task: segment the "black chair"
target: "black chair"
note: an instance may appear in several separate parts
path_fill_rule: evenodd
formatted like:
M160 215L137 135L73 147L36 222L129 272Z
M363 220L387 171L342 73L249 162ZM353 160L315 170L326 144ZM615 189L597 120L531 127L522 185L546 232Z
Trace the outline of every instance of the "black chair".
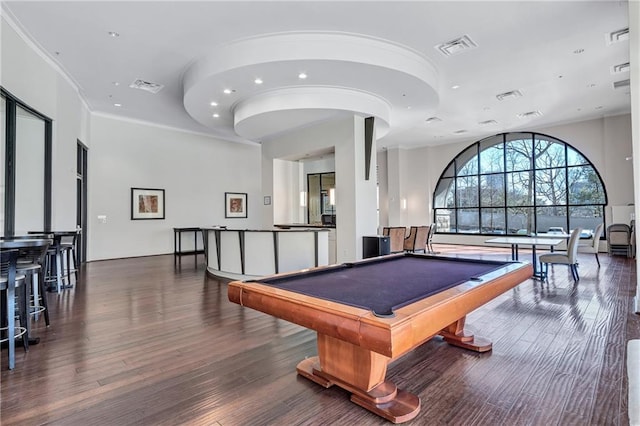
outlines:
M15 369L15 339L21 336L25 351L28 350L27 319L26 293L25 276L16 274L16 266L19 253L18 249L7 249L3 248L0 252L0 290L2 298L2 305L4 306L2 320L2 329L6 331L6 337L2 338L0 342L7 342L8 350L8 369ZM16 299L19 313L20 327L16 327L15 321Z

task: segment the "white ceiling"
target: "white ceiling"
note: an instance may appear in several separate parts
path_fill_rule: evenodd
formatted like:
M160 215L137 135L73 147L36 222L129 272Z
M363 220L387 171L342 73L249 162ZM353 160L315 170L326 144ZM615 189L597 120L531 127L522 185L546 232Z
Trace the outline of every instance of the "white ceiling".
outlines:
M4 1L2 11L72 79L92 111L151 122L241 142L259 142L293 129L354 112L378 117L378 147L414 147L477 139L500 132L521 130L630 112L629 86L615 90L612 83L629 79L629 72L613 73L612 67L629 62L629 41L608 42L609 33L629 27L627 1L467 1L373 1L300 1L294 2L248 1L141 1L26 2ZM445 58L435 46L467 35L478 47ZM136 78L165 86L156 94L128 87ZM523 96L498 101L496 94L519 90ZM540 110L541 116L521 118L517 115ZM305 81L298 78L300 71L309 74ZM229 96L221 93L225 87L234 90ZM264 81L260 86L254 83L256 77ZM432 116L442 121L426 122Z

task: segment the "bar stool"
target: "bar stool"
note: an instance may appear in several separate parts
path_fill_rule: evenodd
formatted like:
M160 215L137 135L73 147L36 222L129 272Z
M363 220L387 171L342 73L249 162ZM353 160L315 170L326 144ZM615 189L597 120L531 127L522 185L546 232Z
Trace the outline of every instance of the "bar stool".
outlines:
M16 274L16 267L19 250L15 249L3 249L0 252L0 290L5 308L4 311L5 315L2 319L3 330L6 330L6 338L1 339L0 342L8 341L8 369L15 369L15 338L22 336L23 345L26 352L28 349L26 291L25 276ZM18 306L20 327L16 327L15 320L16 296L18 296Z
M46 295L45 274L45 258L48 248L53 242L51 233L39 236L35 241L30 241L31 245L20 248L16 267L17 273L24 274L29 279L31 292L30 299L29 312L32 316L44 312L46 326L50 325L48 306ZM29 236L28 239L35 239L36 236ZM19 239L26 240L26 238L20 238Z
M71 281L70 277L73 272L76 284L78 280L78 271L76 251L76 244L79 231L70 231L68 232L61 233L60 240L60 248L62 261L66 264L62 266L63 270L62 272L63 278L66 278L68 286L71 286ZM73 259L73 267L70 265Z

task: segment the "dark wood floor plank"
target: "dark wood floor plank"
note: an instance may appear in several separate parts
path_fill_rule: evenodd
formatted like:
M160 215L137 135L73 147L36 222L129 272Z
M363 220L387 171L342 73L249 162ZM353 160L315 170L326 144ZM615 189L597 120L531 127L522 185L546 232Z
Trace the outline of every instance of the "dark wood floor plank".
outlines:
M48 294L52 325L44 328L43 317L33 323L33 331L42 341L26 354L18 349L16 370L6 371L6 352L2 353L0 424L4 425L225 425L383 425L389 423L350 402L348 392L336 387L326 389L295 374L296 363L316 353L315 332L227 302L226 281L205 277L203 266L174 268L172 255L89 263L81 270L81 283L59 295ZM387 378L421 398L422 410L409 425L627 425L626 341L640 337L640 318L632 311L636 277L635 260L602 254L600 269L591 255L579 255L581 281L574 283L566 266L555 265L549 282L528 280L473 312L466 318L469 331L494 341L493 352L479 354L452 347L437 337L390 364ZM440 245L439 252L469 257L506 260L510 253L505 249ZM522 259L530 259L524 250Z

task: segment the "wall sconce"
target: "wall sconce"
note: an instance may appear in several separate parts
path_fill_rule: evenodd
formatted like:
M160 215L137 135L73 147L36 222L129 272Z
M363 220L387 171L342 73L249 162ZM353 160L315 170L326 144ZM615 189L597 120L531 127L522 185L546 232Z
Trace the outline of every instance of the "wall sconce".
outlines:
M407 208L407 200L406 198L402 198L401 201L401 208L402 210L406 210Z
M307 196L306 191L301 191L300 194L300 207L306 207L307 203Z
M335 205L335 188L330 188L329 191L329 204L331 205Z

